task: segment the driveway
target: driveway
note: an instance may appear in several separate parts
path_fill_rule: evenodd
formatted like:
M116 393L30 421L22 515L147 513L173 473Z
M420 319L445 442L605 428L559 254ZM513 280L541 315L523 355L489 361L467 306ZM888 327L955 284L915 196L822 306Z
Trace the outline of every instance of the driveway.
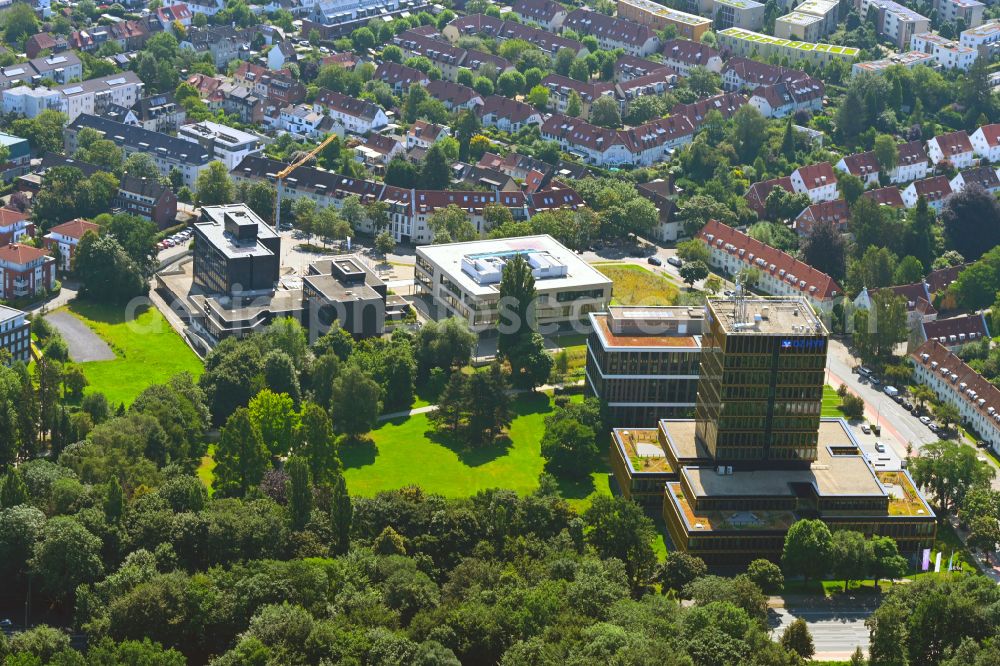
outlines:
M112 360L116 358L115 354L108 344L103 340L81 321L71 314L64 311L48 313L45 318L62 336L67 344L71 360L77 363L96 361Z

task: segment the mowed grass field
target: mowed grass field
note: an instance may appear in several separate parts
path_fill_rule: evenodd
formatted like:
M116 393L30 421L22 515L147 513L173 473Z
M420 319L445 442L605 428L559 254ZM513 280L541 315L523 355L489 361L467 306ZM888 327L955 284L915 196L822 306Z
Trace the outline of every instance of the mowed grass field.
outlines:
M424 491L450 497L467 497L485 489L502 488L528 494L537 488L539 475L545 467L540 452L540 443L544 430L544 418L553 411L551 397L545 394L523 394L516 397L513 405L515 417L509 431L509 442L481 448L472 448L448 436L435 433L425 413L386 422L369 434L372 441L344 446L340 453L349 490L352 495L366 496L410 485L419 485ZM596 493L610 494L606 469L595 469L590 477L577 481L559 480L563 495L576 507L583 508Z
M173 375L185 371L197 378L205 370L202 362L174 330L159 311L151 305L141 308L129 317L124 307L74 300L64 309L80 319L110 346L117 356L114 360L86 362L80 365L90 384L86 390L103 392L111 405L130 404L147 386L164 382Z
M612 305L635 305L658 306L675 304L679 292L678 287L668 279L641 266L633 264L594 264L594 267L613 281Z

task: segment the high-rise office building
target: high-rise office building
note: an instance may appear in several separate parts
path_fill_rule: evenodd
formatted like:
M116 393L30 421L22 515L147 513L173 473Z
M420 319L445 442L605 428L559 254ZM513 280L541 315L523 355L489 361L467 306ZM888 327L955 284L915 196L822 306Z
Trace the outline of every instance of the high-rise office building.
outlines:
M703 324L695 419L661 419L656 427L614 428L610 450L612 471L622 493L650 509L659 505L674 547L699 556L711 563L742 564L759 557L780 559L785 535L795 520L818 517L834 529L848 529L895 538L903 552L912 554L933 544L936 528L934 513L906 471L866 456L844 419L820 417L828 333L803 297L739 297L708 300Z
M807 467L816 459L817 437L822 400L828 331L806 302L799 299L770 299L739 297L727 300L710 300L706 308L706 331L702 341L701 367L696 408L696 434L716 462L743 468L764 466Z

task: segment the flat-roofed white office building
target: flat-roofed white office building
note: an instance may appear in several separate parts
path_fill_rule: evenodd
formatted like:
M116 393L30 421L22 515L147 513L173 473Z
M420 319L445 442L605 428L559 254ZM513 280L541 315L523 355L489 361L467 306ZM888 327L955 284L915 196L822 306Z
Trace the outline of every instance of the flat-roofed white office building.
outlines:
M554 326L567 327L573 322L586 322L589 312L604 312L611 301L612 281L549 235L504 238L417 247L416 253L415 286L417 293L431 296L440 313L465 318L472 330L479 333L496 328L499 322L498 300L503 267L514 255L522 255L531 267L534 276L537 295L535 319L539 326Z

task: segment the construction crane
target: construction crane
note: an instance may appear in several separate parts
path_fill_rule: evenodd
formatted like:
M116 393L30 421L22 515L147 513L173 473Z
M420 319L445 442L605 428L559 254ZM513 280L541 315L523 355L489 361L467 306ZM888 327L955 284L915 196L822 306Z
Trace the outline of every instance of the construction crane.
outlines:
M275 227L280 230L281 202L283 185L284 179L301 166L312 159L328 145L339 137L335 134L330 134L326 139L304 156L295 162L287 166L276 174L276 180L275 221Z

